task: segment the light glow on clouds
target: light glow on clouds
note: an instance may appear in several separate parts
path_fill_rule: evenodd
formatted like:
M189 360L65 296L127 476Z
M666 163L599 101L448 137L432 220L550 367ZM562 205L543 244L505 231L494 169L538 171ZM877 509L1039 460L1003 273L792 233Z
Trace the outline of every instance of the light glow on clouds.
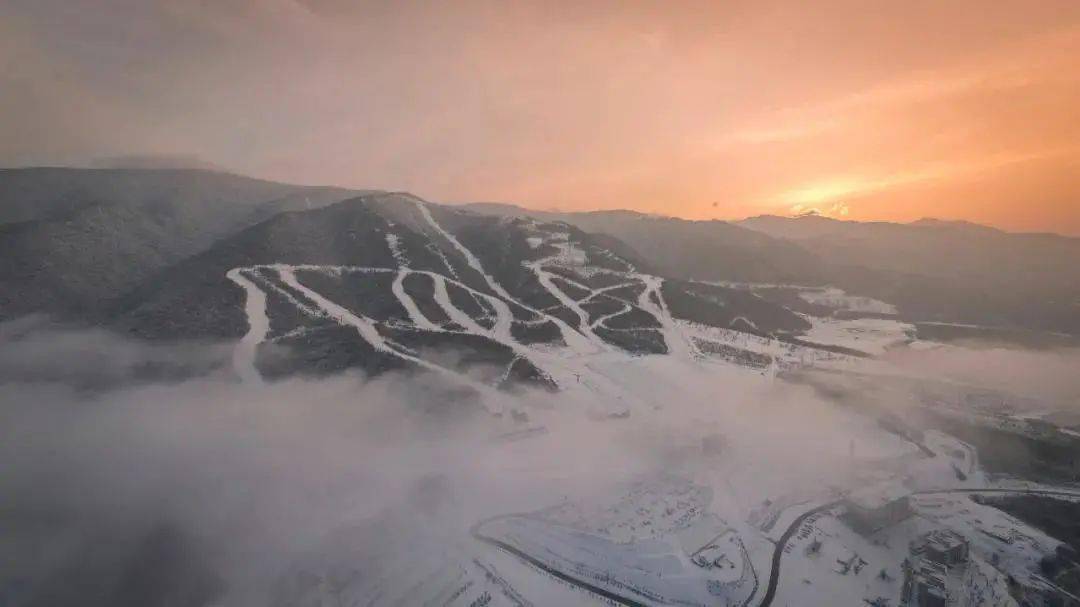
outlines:
M237 172L284 181L405 190L439 201L500 201L567 210L625 208L697 218L731 218L769 212L787 213L795 205L847 212L852 219L910 220L925 216L972 220L1009 228L1080 233L1080 125L1073 116L1080 101L1080 4L1070 0L871 4L841 0L739 4L690 1L660 5L636 2L391 4L334 0L244 0L194 5L152 1L106 0L93 8L60 0L11 0L0 9L0 112L0 165L87 164L99 158L137 154L189 155Z

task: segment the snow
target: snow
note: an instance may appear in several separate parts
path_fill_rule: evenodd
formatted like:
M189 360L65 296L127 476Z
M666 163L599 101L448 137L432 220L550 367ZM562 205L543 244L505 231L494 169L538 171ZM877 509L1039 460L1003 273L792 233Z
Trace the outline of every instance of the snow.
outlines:
M428 319L423 314L413 299L404 288L403 282L410 272L407 270L403 269L398 271L392 286L393 293L406 310L410 320L418 329L435 332L440 332L444 331L441 327L432 322Z
M493 394L491 388L464 375L407 353L392 345L379 332L374 321L362 314L352 312L328 299L304 285L296 278L295 271L304 267L279 264L274 267L285 284L300 292L313 302L330 317L341 324L355 328L362 338L377 350L411 362L423 368L433 371L476 390L482 394ZM485 399L485 403L495 407L496 399Z
M646 288L638 298L638 306L652 314L661 324L661 331L668 346L669 353L681 359L699 359L703 357L692 341L679 327L667 307L660 289L664 279L654 276L640 273L633 275L645 284Z
M808 303L845 311L878 314L897 314L896 306L872 298L850 295L841 289L831 287L823 289L808 289L799 292L799 297Z
M810 317L812 328L800 338L810 342L826 345L840 346L875 355L883 354L889 348L906 343L914 333L914 326L897 320L869 318L863 318L846 320L827 318Z
M571 505L539 513L505 516L481 526L484 533L509 543L553 569L647 603L738 604L761 593L768 580L773 545L800 515L845 493L881 484L891 499L917 491L987 486L973 448L943 433L927 431L922 442L939 456L927 458L910 443L855 412L831 412L829 434L817 437L781 416L763 409L752 422L769 428L769 444L762 444L757 433L741 433L737 415L716 428L699 425L688 440L685 427L673 432L669 449L700 448L700 435L723 433L721 457L679 479L660 477L632 487L621 499L600 509ZM297 270L317 271L360 281L371 274L395 272L393 291L416 330L443 331L423 315L402 285L406 275L423 273L434 281L434 300L465 332L503 343L556 378L570 402L617 403L596 418L605 419L632 409L634 422L656 431L668 423L665 407L679 407L717 385L743 385L752 376L763 391L771 385L749 370L702 357L686 346L695 336L729 343L794 364L812 354L825 362L849 358L731 331L673 320L663 303L660 278L639 274L627 277L647 287L637 303L657 318L676 356L634 357L617 350L528 347L516 341L509 330L512 317L507 299L475 290L442 274L417 269L280 265L230 269L227 277L245 291L249 329L234 352L234 362L245 381L259 378L254 365L254 349L268 334L264 291L248 276L269 271L313 303L316 312L352 328L373 347L492 394L490 387L406 352L380 335L377 321L341 307L297 279ZM1005 573L1027 581L1040 558L1055 548L1058 542L992 508L973 503L966 494L913 494L909 499L918 515L868 538L859 535L834 515L824 511L801 524L783 549L781 574L775 604L859 604L882 597L896 601L909 539L936 528L951 528L970 540L975 557L961 584L970 604L1012 606L1000 583ZM424 598L461 605L491 595L491 604L520 604L531 593L559 597L559 604L588 604L597 598L490 546L471 545L459 553L407 552L400 557L416 575L378 588L355 588L357 596L370 597L381 591L404 604ZM487 330L451 303L447 289L449 282L486 301L495 312L495 327ZM505 445L525 449L548 436L546 422L533 424ZM755 403L754 391L718 397L716 406L738 409ZM805 454L804 462L785 460L779 467L769 453L777 447ZM852 470L841 475L827 462L847 462ZM582 286L591 298L602 290ZM591 344L596 336L574 331ZM567 297L553 282L547 289ZM956 469L965 471L966 481L958 481ZM803 413L810 419L821 413L811 409ZM995 553L999 564L987 564Z
M594 333L588 322L588 315L575 300L564 293L553 281L553 274L543 269L540 262L533 262L528 265L534 272L541 285L553 295L561 304L574 312L579 318L577 330L589 340L594 346L599 344L602 349L609 349L605 343Z
M528 310L545 317L558 326L565 343L579 353L590 353L597 351L599 340L591 340L589 336L580 334L560 319L533 308L511 296L493 277L485 271L480 261L471 250L466 247L436 221L425 204L421 200L416 200L416 205L424 219L434 230L448 241L465 259L468 265L481 274L492 291L505 301L513 302ZM607 349L603 345L599 349Z
M514 300L494 278L486 272L478 258L453 235L445 229L435 220L426 204L417 199L416 204L422 216L431 227L451 244L465 259L467 264L481 275L491 289L501 297L510 301Z
M1010 594L1006 575L979 557L972 557L971 562L966 569L961 588L961 597L957 604L961 607L1019 607L1018 603Z
M385 238L392 255L400 268L407 268L409 265L409 261L401 249L400 238L395 234L387 231Z
M605 322L610 319L629 312L633 309L630 304L624 304L623 308L614 312L601 316L592 322L590 326L591 328L602 327L606 327Z
M266 310L266 295L256 284L243 275L241 269L232 269L226 273L227 278L242 288L246 292L245 311L249 328L247 332L234 349L233 362L234 368L244 382L257 384L262 383L262 378L255 365L256 353L258 345L266 340L269 330L269 321Z
M889 482L877 486L865 487L849 494L848 500L858 506L870 510L879 508L897 500L907 496L911 491L895 482Z
M672 318L662 294L663 279L643 273L590 269L622 277L619 284L597 289L551 272L550 267L582 267L586 257L561 233L530 236L530 247L554 246L557 254L527 264L550 295L579 316L576 328L536 309L538 322L552 320L560 327L568 346L526 346L513 338L511 304L522 305L485 272L477 257L440 226L421 203L420 213L484 278L492 292L479 292L449 274L409 269L397 235L385 234L397 268L276 264L232 269L226 276L245 292L249 329L234 351L234 365L244 381L260 381L254 354L269 332L264 289L276 289L301 309L350 327L374 348L479 390L494 413L505 409L492 387L422 358L383 337L380 322L336 304L296 278L298 270L317 271L352 281L393 271L392 292L409 317L402 325L419 331L446 332L427 317L403 286L407 275L422 274L434 281L434 302L465 332L509 347L517 360L527 360L557 381L564 401L585 404L597 426L635 423L661 434L670 422L665 413L711 402L704 414L725 423L672 427L664 448L674 455L701 448L701 437L721 435L721 456L672 476L652 476L630 488L621 499L597 509L574 502L544 511L497 517L480 529L560 572L646 603L737 604L759 594L767 583L774 545L804 513L848 495L855 499L870 490L877 504L907 495L917 515L867 538L854 531L832 512L823 511L802 522L782 549L782 571L775 604L860 604L880 598L897 599L908 540L935 528L953 529L970 541L975 558L958 583L970 604L1013 605L1001 582L1005 574L1038 583L1031 575L1039 559L1054 549L1058 542L988 506L977 505L964 494L925 492L990 486L972 447L940 432L927 431L921 442L938 456L929 458L910 442L877 426L872 418L855 411L825 411L800 402L807 420L830 415L828 432L814 436L785 408L756 410L753 426L768 428L768 442L757 432L746 432L738 412L763 400L775 401L774 383L762 381L757 372L703 355L696 345L702 339L771 357L774 369L806 365L870 365L859 359ZM456 553L407 552L397 557L416 569L406 586L356 589L359 597L392 590L393 599L406 604L421 599L460 604L482 599L497 604L520 604L534 587L566 604L590 603L595 597L494 547L471 545ZM657 319L672 356L636 357L606 344L592 330L633 309L630 304L591 322L581 304L607 291L632 285L645 287L635 303ZM879 354L908 339L911 326L891 319L814 319L805 340ZM551 420L530 409L529 425L500 433L508 449L523 449L548 439ZM495 324L489 330L454 305L448 294L450 283L482 301L494 312ZM881 305L828 291L829 305L860 311L887 313ZM304 303L274 283L271 274L313 303ZM802 454L800 458L773 458L776 449ZM562 289L568 283L586 294L575 299ZM717 386L749 386L726 393L714 393ZM597 433L594 441L617 436ZM590 462L617 468L615 462Z

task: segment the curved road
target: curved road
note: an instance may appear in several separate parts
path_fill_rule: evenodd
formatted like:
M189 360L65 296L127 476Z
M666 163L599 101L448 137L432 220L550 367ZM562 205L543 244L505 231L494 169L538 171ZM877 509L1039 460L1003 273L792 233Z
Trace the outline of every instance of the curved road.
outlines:
M769 584L759 607L770 607L774 599L779 581L780 566L784 548L791 537L810 516L833 508L840 504L842 500L837 500L817 507L797 517L784 532L776 543L771 565ZM952 489L917 491L908 495L934 495L964 493L1003 493L1080 498L1080 491L1048 490L989 488L963 488Z
M472 537L482 542L503 550L526 561L531 565L565 582L599 596L618 605L629 607L651 607L648 603L644 603L615 593L569 575L556 569L549 567L541 561L533 557L521 550L507 543L492 537L481 534L479 528L484 524L502 518L507 518L516 515L503 515L483 520L473 525L470 531Z
M834 508L840 504L842 500L837 500L814 508L797 517L787 528L776 543L770 569L770 575L766 593L758 607L770 606L775 597L779 579L780 564L784 548L792 535L802 526L806 519L814 515Z
M649 607L648 603L621 595L572 576L551 567L521 550L501 540L483 534L478 530L484 524L498 519L516 515L503 515L477 522L470 530L471 535L477 540L505 551L560 580L589 592L616 604L628 607ZM780 577L780 568L784 549L790 539L808 518L837 507L843 500L836 500L816 507L798 516L785 530L776 543L771 564L769 582L759 607L770 607L775 598ZM1080 491L994 488L958 488L949 489L917 491L908 495L976 494L995 493L1034 495L1080 498ZM746 605L752 601L752 596L747 599Z

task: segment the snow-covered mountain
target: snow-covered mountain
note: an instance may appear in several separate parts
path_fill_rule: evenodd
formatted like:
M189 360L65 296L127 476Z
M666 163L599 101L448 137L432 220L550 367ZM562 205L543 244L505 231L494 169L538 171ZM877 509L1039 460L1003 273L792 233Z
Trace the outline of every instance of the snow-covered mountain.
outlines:
M1067 545L1078 498L1076 419L1045 402L942 378L919 363L984 359L925 337L988 328L923 321L1002 308L999 294L974 297L955 309L942 306L971 285L949 285L950 272L978 274L966 261L989 242L1016 248L1026 237L932 222L911 226L828 225L829 234L761 233L762 225L686 221L627 212L539 213L504 205L442 206L405 193L291 186L204 171L42 169L0 172L0 321L0 406L0 426L15 428L0 445L0 460L21 462L0 488L17 499L0 520L14 540L0 545L0 603L66 605L593 605L890 605L916 584L935 584L957 604L1031 605L1075 588L1075 555ZM945 543L965 558L942 569L929 563L928 545ZM945 261L919 270L924 259L900 246L929 247ZM1071 260L1070 241L1049 240L1060 254ZM991 285L1005 273L971 277ZM944 295L919 297L936 284Z
M86 321L100 322L116 298L175 263L209 248L214 242L284 211L322 206L357 194L340 188L300 187L203 170L169 169L99 169L36 168L0 170L0 320L38 312Z
M368 194L319 209L284 213L218 242L208 250L168 269L125 298L112 321L128 332L149 339L209 338L245 340L258 374L273 377L297 373L326 373L356 366L372 374L391 368L416 368L456 376L479 365L489 370L480 383L497 387L520 380L555 388L578 379L561 361L577 355L607 353L622 355L673 354L701 356L701 347L716 349L706 331L746 332L761 337L796 334L811 325L797 314L743 290L663 278L621 241L589 234L568 224L524 218L497 218L428 203L408 194ZM763 359L746 350L747 360ZM724 353L738 357L738 348Z
M408 194L285 185L203 170L135 170L19 169L0 172L0 320L39 312L75 322L108 326L145 340L243 340L254 374L267 377L331 373L353 367L371 373L405 367L445 373L485 367L481 385L505 386L521 381L555 387L568 381L550 353L615 352L628 356L678 354L719 357L760 369L776 363L769 341L841 355L871 355L916 333L942 335L942 322L1067 332L1077 329L1070 305L1076 287L1057 267L1075 258L1075 239L1030 236L926 222L910 226L841 222L820 218L758 218L740 223L688 221L629 212L543 213L494 203L454 207L428 203ZM880 344L842 338L851 332L883 335ZM1017 273L1035 285L1001 284ZM1041 276L1065 276L1052 289Z

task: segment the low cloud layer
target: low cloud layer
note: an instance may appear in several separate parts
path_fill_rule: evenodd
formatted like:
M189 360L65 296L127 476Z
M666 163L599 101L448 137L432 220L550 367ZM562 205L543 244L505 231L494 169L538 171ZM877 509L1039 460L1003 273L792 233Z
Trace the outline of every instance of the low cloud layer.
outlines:
M978 348L956 347L949 346L928 350L890 352L887 360L910 373L1008 392L1019 397L1039 400L1044 409L1061 408L1080 411L1080 348L1064 348L1035 350L980 344Z
M227 368L210 367L210 373L166 382L146 382L129 372L137 359L200 361L221 359L221 347L201 345L146 346L103 333L63 329L38 321L0 326L7 336L0 347L0 456L5 472L0 477L0 595L8 604L39 606L269 605L292 572L391 553L396 543L460 544L476 521L499 514L532 511L569 499L603 504L634 479L674 474L719 487L715 501L733 517L744 517L764 499L797 489L815 490L852 481L851 450L870 460L911 447L880 431L874 419L836 406L806 386L776 382L742 369L689 367L669 357L638 358L623 379L653 410L634 409L629 418L598 418L596 397L528 392L505 397L525 416L492 416L482 404L452 396L455 392L429 375L388 374L372 379L350 374L315 380L293 379L257 386L241 384ZM723 454L719 460L702 460L702 438L722 436ZM94 364L96 360L112 381L84 386ZM526 429L539 430L517 441Z

